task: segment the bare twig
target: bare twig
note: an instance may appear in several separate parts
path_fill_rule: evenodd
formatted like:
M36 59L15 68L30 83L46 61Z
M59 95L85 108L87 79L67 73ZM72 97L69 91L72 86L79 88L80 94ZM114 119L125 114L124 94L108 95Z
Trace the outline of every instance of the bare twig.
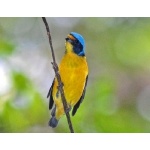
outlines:
M53 48L52 44L52 40L49 27L45 17L42 17L44 23L46 28L47 33L49 40L49 42L51 50L53 61L52 63L54 71L55 71L55 73L58 83L59 90L61 94L62 104L63 102L64 109L67 119L69 127L71 133L75 133L74 132L70 116L68 109L69 109L67 105L67 104L64 93L63 87L63 83L62 83L60 75L58 70L58 66L56 62Z

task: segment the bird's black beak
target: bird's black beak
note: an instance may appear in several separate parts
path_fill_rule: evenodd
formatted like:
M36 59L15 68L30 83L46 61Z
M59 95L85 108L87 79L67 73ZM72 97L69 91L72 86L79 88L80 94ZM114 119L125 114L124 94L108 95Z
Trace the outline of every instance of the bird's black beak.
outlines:
M66 41L70 40L68 39L70 38L65 38Z
M72 43L74 42L69 38L68 37L64 39L67 40L65 41Z

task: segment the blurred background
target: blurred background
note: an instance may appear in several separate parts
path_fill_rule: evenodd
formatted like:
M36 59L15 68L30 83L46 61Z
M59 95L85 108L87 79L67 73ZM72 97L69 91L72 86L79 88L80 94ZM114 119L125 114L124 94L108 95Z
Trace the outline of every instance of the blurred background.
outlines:
M82 34L86 42L86 55L89 66L89 79L85 98L75 116L71 118L75 132L82 133L103 133L146 132L150 132L150 18L47 18L50 27L54 49L58 64L64 54L65 49L64 44L66 35L72 31ZM48 109L48 100L46 97L54 77L54 72L51 65L52 59L45 27L41 18L0 18L0 132L49 132L64 133L69 132L67 121L65 116L62 117L57 128L53 129L48 126L48 122L50 118L50 112Z

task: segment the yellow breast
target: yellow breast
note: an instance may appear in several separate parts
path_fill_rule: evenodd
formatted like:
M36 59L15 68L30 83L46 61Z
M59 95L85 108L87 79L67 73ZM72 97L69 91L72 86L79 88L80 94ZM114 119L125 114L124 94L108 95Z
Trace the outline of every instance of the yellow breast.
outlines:
M72 106L74 106L80 98L82 94L85 84L86 77L88 73L88 68L86 60L86 57L82 57L75 54L71 52L66 54L65 54L59 66L59 70L62 81L64 85L64 91L67 103ZM53 90L53 96L55 103L61 102L60 101L60 97L61 99L60 93L58 97L58 92L57 88L58 84L56 80L55 81L55 82Z

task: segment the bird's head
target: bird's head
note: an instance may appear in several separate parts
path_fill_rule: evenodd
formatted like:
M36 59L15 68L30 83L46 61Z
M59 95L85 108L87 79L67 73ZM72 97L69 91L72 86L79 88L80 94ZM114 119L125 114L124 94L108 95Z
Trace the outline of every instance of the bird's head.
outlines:
M69 33L66 39L66 52L73 52L79 56L85 56L85 50L84 52L85 46L84 38L79 34L75 32L71 32L70 35Z

